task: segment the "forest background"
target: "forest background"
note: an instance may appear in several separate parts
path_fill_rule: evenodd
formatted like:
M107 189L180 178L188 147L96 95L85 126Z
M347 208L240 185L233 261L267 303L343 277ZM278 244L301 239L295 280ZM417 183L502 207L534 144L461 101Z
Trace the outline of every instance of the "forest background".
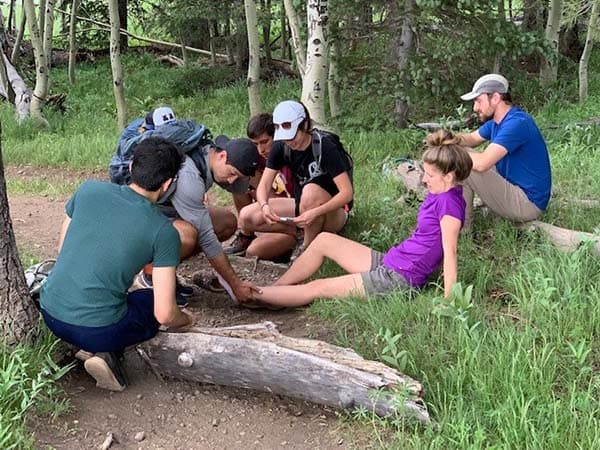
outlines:
M596 151L600 110L598 59L593 50L599 1L476 1L409 0L365 1L184 1L46 2L32 6L42 51L35 51L35 28L19 32L23 11L14 1L4 7L3 50L27 86L34 87L26 114L8 102L0 105L4 164L77 169L106 169L123 122L141 116L157 104L170 104L180 117L197 119L219 135L242 136L251 111L270 111L282 99L303 98L321 124L337 131L355 160L356 210L347 235L382 251L408 235L414 225L418 202L397 201L406 191L388 171L398 157L418 158L425 133L413 124L426 121L474 126L469 105L458 101L480 75L496 70L510 79L514 101L534 115L550 148L554 182L552 201L542 220L572 229L596 233L598 210L600 187ZM439 278L417 295L393 294L365 302L350 299L315 303L309 311L335 323L338 344L353 348L366 357L383 361L424 383L428 408L437 426L425 428L400 420L378 420L367 411L356 411L350 420L374 421L374 443L383 429L389 438L381 447L416 448L599 448L599 401L600 265L590 243L571 253L563 253L539 236L479 211L472 236L460 239L459 278L463 286L443 315L438 314ZM26 421L29 411L57 411L64 398L53 383L64 371L45 356L56 343L47 338L3 350L0 383L0 443L3 448L28 446ZM77 183L58 185L42 178L32 181L7 180L8 193L60 196L73 192ZM129 33L175 44L158 44L114 34L115 16ZM37 260L33 246L19 249L24 266ZM70 36L74 36L77 51L69 66ZM257 23L246 25L254 5ZM69 32L73 10L80 18ZM158 61L169 53L174 66ZM338 273L328 264L320 275ZM315 32L321 45L314 50ZM327 70L310 70L312 63Z

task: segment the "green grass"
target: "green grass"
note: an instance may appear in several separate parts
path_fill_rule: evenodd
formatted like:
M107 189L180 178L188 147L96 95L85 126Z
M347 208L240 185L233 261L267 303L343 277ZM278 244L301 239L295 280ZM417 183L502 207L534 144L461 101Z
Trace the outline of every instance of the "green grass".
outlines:
M374 445L384 448L533 448L537 449L600 448L599 353L597 344L600 332L600 263L587 246L571 254L560 252L536 234L514 228L509 222L476 213L472 238L460 238L459 277L464 286L473 286L472 297L459 297L445 315L436 314L442 279L434 279L424 290L413 295L393 294L365 302L352 299L316 302L309 311L330 320L337 331L337 341L367 357L389 362L424 384L426 404L436 425L424 428L398 420L378 420L363 410L346 419L371 425ZM414 226L418 204L397 201L404 191L393 178L382 173L382 166L399 156L418 156L424 132L392 129L382 107L385 101L360 98L355 91L344 92L345 116L334 124L355 161L356 212L348 227L348 236L382 251L408 236ZM3 125L3 152L6 164L98 169L107 167L118 135L110 81L110 69L107 61L99 61L93 66L80 65L77 86L69 87L63 67L52 71L52 92L68 92L66 114L47 112L51 130L41 132L28 125L17 127L9 106L0 104L0 119ZM569 202L573 198L600 199L600 159L595 155L600 129L572 124L600 115L599 79L596 60L590 72L590 98L582 105L570 104L574 85L562 82L569 98L565 100L560 89L547 94L545 105L534 113L546 137L551 154L554 181L552 202L542 220L592 233L598 225L598 208L589 208ZM249 113L245 82L227 74L216 77L204 68L167 69L150 58L128 55L124 59L130 118L139 116L158 103L169 103L180 117L193 118L206 124L216 134L243 135ZM64 196L76 186L40 179L28 182L8 180L10 192ZM261 87L263 106L268 111L281 99L299 97L300 82L285 78ZM532 82L528 100L534 105L545 94ZM329 276L340 271L328 263L320 274ZM528 82L519 82L520 92L527 92ZM368 123L363 117L382 117Z

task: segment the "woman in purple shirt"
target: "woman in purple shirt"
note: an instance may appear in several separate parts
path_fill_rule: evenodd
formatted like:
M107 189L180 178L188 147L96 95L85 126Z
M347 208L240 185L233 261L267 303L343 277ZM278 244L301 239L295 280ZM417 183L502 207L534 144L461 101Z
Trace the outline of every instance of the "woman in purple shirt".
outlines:
M321 232L281 278L271 286L260 287L261 293L255 296L255 300L272 305L290 307L305 305L317 298L331 298L351 295L366 296L370 294L383 293L402 288L421 288L443 261L444 292L447 297L457 278L457 247L459 232L464 221L465 207L460 182L468 177L472 166L472 161L463 147L458 144L458 140L448 131L440 130L428 136L426 143L427 147L423 155L424 171L423 182L429 191L418 212L416 229L409 238L390 249L384 254L356 242L331 233ZM342 276L316 280L300 285L318 270L326 257L334 261L350 274Z

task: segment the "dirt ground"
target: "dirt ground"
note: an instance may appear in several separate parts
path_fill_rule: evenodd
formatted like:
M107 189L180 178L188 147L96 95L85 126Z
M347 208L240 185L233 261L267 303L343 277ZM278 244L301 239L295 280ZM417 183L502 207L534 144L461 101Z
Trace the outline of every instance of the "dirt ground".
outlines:
M44 417L32 421L31 428L35 435L36 448L75 449L101 448L108 435L112 435L112 449L333 449L364 448L369 446L364 433L353 424L352 429L341 421L333 409L298 400L247 390L175 380L160 381L132 350L126 354L125 367L131 384L124 392L114 393L98 389L80 364L60 382L68 395L72 410L54 420ZM201 317L199 326L225 326L269 320L275 323L283 334L298 337L308 337L331 341L332 332L329 326L306 314L302 309L279 311L248 310L234 305L227 296L196 288L189 306ZM66 198L54 200L39 196L13 195L9 197L10 211L17 240L20 246L40 259L55 256L60 226L64 217L64 205ZM7 167L6 178L17 177L26 180L32 177L43 177L55 183L70 182L88 177L102 178L105 174L97 172L71 172L66 174L61 170L42 171L26 167ZM275 278L284 268L259 263L239 257L233 263L238 271L255 280L267 282ZM181 265L178 272L190 283L194 272L207 267L206 258L196 257Z

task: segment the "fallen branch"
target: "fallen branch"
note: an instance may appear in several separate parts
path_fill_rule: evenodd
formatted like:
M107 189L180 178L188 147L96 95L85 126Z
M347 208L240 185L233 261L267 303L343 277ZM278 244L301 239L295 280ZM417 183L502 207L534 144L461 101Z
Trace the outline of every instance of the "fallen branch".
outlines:
M184 66L184 62L182 59L170 54L168 55L162 55L158 57L158 61L166 63L175 66L179 67L183 67Z
M272 322L223 328L194 328L185 333L162 333L142 345L149 363L155 371L170 377L200 382L255 389L346 409L363 407L381 416L400 415L414 418L424 423L429 422L429 415L421 397L424 389L420 383L379 362L365 360L353 351L316 340L293 338L281 335ZM399 405L397 398L403 399Z

